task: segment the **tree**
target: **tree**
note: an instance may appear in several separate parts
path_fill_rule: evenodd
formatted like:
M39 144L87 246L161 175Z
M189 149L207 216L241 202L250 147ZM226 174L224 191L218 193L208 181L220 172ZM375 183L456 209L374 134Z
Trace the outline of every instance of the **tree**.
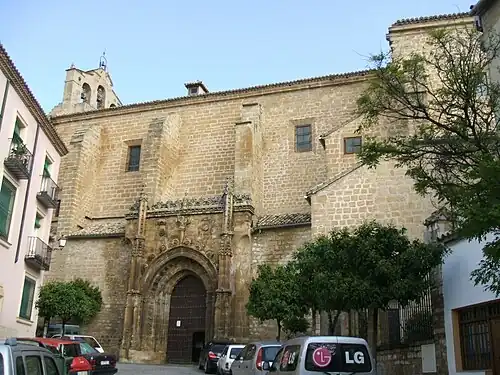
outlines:
M295 275L292 268L287 265L279 265L273 268L269 265L265 264L258 267L258 277L254 278L250 286L250 293L248 302L246 306L248 314L257 318L262 322L266 320L275 320L277 323L277 339L280 340L282 324L286 320L289 328L292 319L303 317L307 311L301 300L298 285L295 280Z
M437 243L425 244L417 240L410 240L406 234L406 230L390 225L384 225L371 221L351 230L345 228L332 231L328 236L321 236L298 251L295 257L296 266L299 270L299 283L307 283L309 291L322 311L342 311L368 309L372 311L373 322L378 322L378 309L386 309L391 301L397 301L403 306L412 301L418 301L430 289L432 280L429 275L434 268L440 265L447 250L442 244ZM375 351L378 334L376 323L373 336L368 339Z
M484 259L472 276L476 284L485 284L486 288L500 295L500 119L500 83L488 79L485 73L500 56L500 37L491 32L488 38L469 27L456 29L443 29L432 31L429 35L425 53L412 53L406 56L396 57L384 53L371 57L373 70L372 77L365 92L358 99L358 113L363 119L359 131L368 134L372 126L384 122L397 131L378 138L366 137L360 157L365 164L373 168L382 160L393 160L397 166L406 168L408 176L414 180L416 191L423 195L433 195L442 207L446 207L456 232L468 239L483 240L488 233L494 233L494 240L488 243L484 249ZM404 131L405 125L410 125L411 131Z
M341 312L350 310L352 298L347 289L349 286L345 284L344 276L342 272L343 264L343 258L345 251L343 247L349 247L349 231L346 229L338 231L332 231L329 236L320 236L313 241L306 244L294 254L294 259L291 264L297 271L298 284L307 306L313 311L326 312L328 316L329 335L333 335Z
M82 290L89 299L89 310L90 318L94 317L101 309L103 301L102 299L102 295L100 290L98 286L93 286L88 280L84 280L80 278L78 278L70 282L76 287Z
M289 316L284 319L282 325L283 331L287 334L288 338L290 338L299 333L305 333L309 327L309 323L305 316Z
M39 312L39 315L47 320L57 317L61 319L63 332L66 324L71 321L82 323L86 323L92 319L100 310L102 302L102 297L98 288L93 287L87 282L80 279L68 282L56 281L48 282L41 287L38 299L35 305Z

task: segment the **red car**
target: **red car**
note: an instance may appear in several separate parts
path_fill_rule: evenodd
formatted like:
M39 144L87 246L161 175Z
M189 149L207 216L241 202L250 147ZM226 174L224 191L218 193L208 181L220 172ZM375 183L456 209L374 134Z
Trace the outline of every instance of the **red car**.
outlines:
M80 350L80 344L73 341L59 339L35 337L33 338L17 338L18 343L35 343L48 349L54 353L62 355L65 359L69 374L75 374L79 372L93 371L93 366L82 354Z

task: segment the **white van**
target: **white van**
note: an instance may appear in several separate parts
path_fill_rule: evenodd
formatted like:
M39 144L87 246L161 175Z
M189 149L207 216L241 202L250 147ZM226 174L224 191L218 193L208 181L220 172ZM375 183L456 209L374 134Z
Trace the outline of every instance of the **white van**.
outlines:
M333 374L337 375L344 374L359 374L376 375L376 366L366 341L362 338L338 336L305 336L292 339L284 343L271 365L268 363L263 364L263 368L269 371L269 375L301 375L318 375Z

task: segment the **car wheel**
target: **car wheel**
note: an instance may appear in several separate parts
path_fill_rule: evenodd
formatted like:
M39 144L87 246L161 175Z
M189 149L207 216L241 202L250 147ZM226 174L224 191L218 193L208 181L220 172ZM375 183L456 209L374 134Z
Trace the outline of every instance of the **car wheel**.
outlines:
M206 360L204 366L204 373L207 374L209 373L209 369L208 360Z

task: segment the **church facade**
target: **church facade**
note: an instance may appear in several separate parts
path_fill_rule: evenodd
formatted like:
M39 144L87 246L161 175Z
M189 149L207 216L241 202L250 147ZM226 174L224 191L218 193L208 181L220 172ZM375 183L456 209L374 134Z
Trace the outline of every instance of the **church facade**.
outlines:
M210 93L202 81L186 84L186 96L153 102L122 105L112 88L112 82L104 63L98 70L84 71L72 67L68 70L63 102L51 113L52 121L70 151L61 164L59 180L61 188L59 213L53 224L53 240L66 239L65 247L54 253L49 278L66 280L77 276L91 280L102 289L104 302L102 311L87 328L87 333L95 335L109 351L120 353L121 360L140 362L192 362L201 344L213 338L231 338L238 341L276 337L276 330L272 322L262 324L245 314L249 285L260 263L285 263L304 242L335 227L354 226L366 219L374 219L406 227L411 235L422 239L425 220L434 209L430 202L416 195L404 171L385 162L376 169L369 169L359 163L356 156L362 144L362 136L356 132L360 119L353 115L358 98L371 74L367 71L327 76L229 91ZM394 50L414 47L430 28L471 21L463 14L397 22L390 29L389 38ZM324 322L311 327L314 334L324 331Z

